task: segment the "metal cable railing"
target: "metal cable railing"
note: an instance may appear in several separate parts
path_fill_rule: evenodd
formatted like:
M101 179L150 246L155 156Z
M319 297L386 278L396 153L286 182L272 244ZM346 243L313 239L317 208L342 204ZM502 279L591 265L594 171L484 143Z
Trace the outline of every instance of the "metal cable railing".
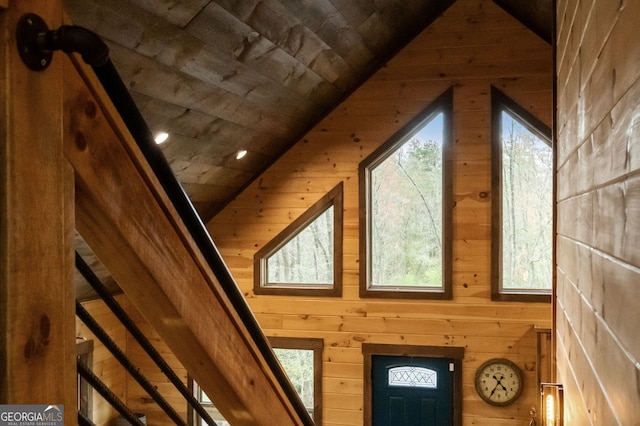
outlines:
M104 384L99 377L95 375L92 371L81 363L77 363L78 374L109 402L120 414L123 417L133 425L138 426L145 426L133 412ZM91 423L88 419L85 420L89 421Z
M182 426L188 426L181 417L148 380L128 358L108 334L79 302L76 300L76 314L91 331L104 345L128 372L143 388L176 424Z
M76 268L118 319L123 324L127 330L136 340L158 367L187 401L190 407L194 409L206 424L213 426L215 422L206 410L193 395L173 370L153 346L140 329L115 299L104 285L78 253L76 251Z
M96 426L88 417L83 414L79 412L78 413L78 425L81 426Z

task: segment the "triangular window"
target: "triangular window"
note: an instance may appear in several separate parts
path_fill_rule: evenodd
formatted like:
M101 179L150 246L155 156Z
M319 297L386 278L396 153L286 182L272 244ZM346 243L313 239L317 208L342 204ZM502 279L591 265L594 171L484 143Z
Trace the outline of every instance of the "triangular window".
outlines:
M255 255L255 274L254 293L259 294L283 294L290 295L311 294L329 296L339 296L341 292L342 224L342 184L339 184L270 242Z

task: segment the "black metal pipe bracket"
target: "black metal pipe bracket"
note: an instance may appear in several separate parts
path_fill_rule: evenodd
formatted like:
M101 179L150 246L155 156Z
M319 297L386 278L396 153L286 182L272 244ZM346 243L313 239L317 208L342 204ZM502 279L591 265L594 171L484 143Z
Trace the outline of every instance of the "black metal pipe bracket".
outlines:
M41 71L47 68L52 61L53 51L60 50L66 53L76 52L80 54L84 62L94 67L104 66L109 59L109 51L107 46L97 34L80 26L72 26L64 25L56 30L49 30L45 22L39 15L29 13L24 15L19 19L16 32L16 36L19 53L24 63L32 70Z

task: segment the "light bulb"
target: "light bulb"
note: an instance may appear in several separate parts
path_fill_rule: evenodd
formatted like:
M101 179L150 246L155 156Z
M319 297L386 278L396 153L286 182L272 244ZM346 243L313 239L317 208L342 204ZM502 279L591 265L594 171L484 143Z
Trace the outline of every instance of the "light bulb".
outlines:
M156 143L156 144L160 144L164 142L168 139L169 135L168 133L164 132L160 132L158 133L157 133L154 139Z
M553 426L555 423L555 403L553 395L550 394L545 397L545 414L546 426Z

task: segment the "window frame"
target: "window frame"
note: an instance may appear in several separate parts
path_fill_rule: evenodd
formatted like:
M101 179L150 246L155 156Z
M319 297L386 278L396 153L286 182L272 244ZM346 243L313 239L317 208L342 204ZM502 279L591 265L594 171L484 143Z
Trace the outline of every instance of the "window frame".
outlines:
M77 377L77 411L83 415L89 420L93 420L93 388L78 372ZM93 371L93 362L94 344L93 340L88 340L76 337L76 354L77 362L83 365L89 370Z
M317 338L306 338L275 336L268 336L267 338L272 349L312 350L314 361L314 403L312 419L316 425L322 425L322 398L323 360L324 340ZM202 397L203 391L189 374L187 380L189 389L198 402L202 405L216 422L220 422L221 415L213 403L202 402ZM191 426L200 426L202 419L193 407L187 404L187 423Z
M453 296L452 285L453 207L453 92L453 88L449 88L432 102L412 120L398 131L382 145L359 164L359 200L360 204L359 217L360 246L359 250L360 266L360 285L359 294L361 298L423 299L440 300L451 300ZM442 287L431 289L423 286L417 289L413 287L405 288L387 286L380 288L371 288L371 195L370 191L371 181L371 172L374 168L385 160L412 136L423 124L427 123L441 112L443 114L442 179L442 273L443 283Z
M324 340L320 338L305 338L277 336L267 336L272 348L282 349L305 350L312 350L314 355L314 395L313 420L316 425L322 425L322 390L323 368L323 363L322 359L324 346Z
M548 289L503 290L502 284L503 252L502 223L503 219L502 210L502 120L501 115L504 110L515 119L524 127L549 145L552 152L552 157L555 156L554 144L551 129L523 107L496 88L492 86L491 91L492 134L491 153L492 208L491 221L491 300L498 301L535 302L551 303L553 282ZM552 231L555 226L552 222ZM549 249L553 252L553 247ZM553 209L553 205L549 207Z
M343 183L341 182L330 191L258 251L254 254L254 294L261 295L310 296L339 297L342 295L342 269L343 249L342 245L343 227ZM267 284L267 259L294 238L306 227L327 210L333 205L333 242L334 246L333 261L333 285L303 284L297 283L293 284L281 283L271 285Z

